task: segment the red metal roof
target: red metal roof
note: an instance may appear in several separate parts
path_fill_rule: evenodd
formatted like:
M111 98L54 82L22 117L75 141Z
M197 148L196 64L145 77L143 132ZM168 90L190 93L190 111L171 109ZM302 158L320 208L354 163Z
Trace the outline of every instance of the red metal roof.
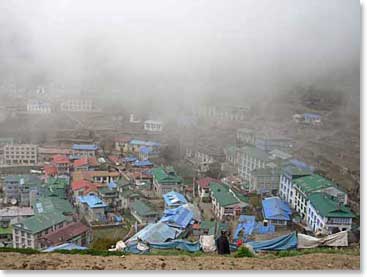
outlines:
M74 164L73 162L74 167L79 167L88 165L88 158L86 157L84 157L80 159L74 161Z
M46 165L48 164L44 165L44 171L46 175L53 176L57 174L57 168L53 165Z
M96 158L94 157L84 157L74 161L74 167L79 167L88 165L89 166L98 166L98 163Z
M70 163L70 161L67 157L66 155L54 155L53 158L53 163L57 164L61 164Z
M86 180L82 180L84 179L80 180L73 181L71 186L73 191L81 189L86 189L90 187L94 186L94 184Z
M219 180L209 177L205 177L200 179L199 179L195 182L202 188L207 188L209 187L209 183L212 182L218 182L216 183L220 182Z
M62 228L48 234L41 238L46 240L48 245L57 245L62 244L73 238L82 234L88 231L89 229L90 228L80 222L76 222L69 224Z

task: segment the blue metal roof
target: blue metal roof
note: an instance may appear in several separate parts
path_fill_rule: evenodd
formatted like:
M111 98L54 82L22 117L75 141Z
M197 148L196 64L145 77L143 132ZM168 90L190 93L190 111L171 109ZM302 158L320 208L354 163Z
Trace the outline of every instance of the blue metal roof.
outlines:
M163 198L167 206L179 206L188 203L185 197L181 194L177 192L173 191L172 191L163 195Z
M321 118L321 115L320 114L310 113L304 113L304 118L308 118L317 119Z
M93 151L97 150L97 146L93 144L74 144L72 147L73 150L82 150Z
M177 209L167 211L167 215L162 217L159 222L164 222L173 227L184 228L186 228L188 224L189 225L193 218L193 213L189 210L181 206L182 207L175 208Z
M134 139L133 139L129 141L129 144L137 145L148 146L160 146L160 143L151 141L146 141Z
M85 203L91 208L100 208L107 207L107 205L98 197L94 195L88 195L86 196L79 196L78 198L81 203Z
M151 166L154 164L148 160L142 160L144 161L136 160L133 164L133 165L138 167Z
M292 213L288 203L282 200L278 197L271 197L263 200L262 201L263 208L264 218L270 220L291 220L291 215Z
M122 161L127 162L133 162L137 160L138 159L134 156L130 156L123 158Z
M144 154L148 154L152 152L153 151L151 147L143 146L142 147L141 146L139 150L140 152L140 153Z
M109 189L112 189L117 188L117 184L113 181L112 181L109 183L108 184Z

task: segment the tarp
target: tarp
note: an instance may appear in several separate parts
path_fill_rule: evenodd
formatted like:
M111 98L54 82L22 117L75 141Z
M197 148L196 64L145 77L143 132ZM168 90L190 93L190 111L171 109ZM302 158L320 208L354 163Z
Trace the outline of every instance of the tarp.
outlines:
M180 231L174 228L169 227L167 224L163 223L153 223L155 224L150 224L148 225L137 233L132 237L125 242L127 243L137 241L138 237L145 241L149 243L161 243L166 241L170 239L175 239L180 233Z
M191 242L183 240L175 240L171 241L162 243L150 243L149 246L150 249L177 249L186 251L191 252L196 252L200 251L200 245L199 241L195 242ZM137 247L137 242L131 242L133 243L129 243L127 249L126 247L126 252L130 253L137 254L141 253Z
M253 241L246 243L249 244L254 250L255 251L268 250L277 251L284 250L293 249L297 248L297 237L296 232L294 232L287 235L284 235L270 240L258 241Z
M215 240L214 235L202 235L199 240L201 247L203 251L203 252L207 253L208 252L215 252L216 250L216 244Z
M75 249L82 250L88 249L87 247L83 247L75 244L73 243L66 243L56 246L52 246L42 251L43 252L51 252L57 250L71 250Z
M304 248L315 248L321 246L328 246L337 247L348 246L348 231L344 231L334 234L332 234L322 238L318 238L310 236L303 234L298 234L298 243L297 248L301 249Z
M287 221L291 220L291 216L292 212L287 202L286 202L282 200L278 197L270 197L263 200L262 199L262 204L263 208L264 218L268 220L287 220Z
M201 213L198 207L192 204L192 203L188 203L181 206L187 209L192 212L193 215L193 219L199 222L201 222L202 216L201 218Z
M236 241L239 237L240 230L244 233L242 239L244 239L248 236L254 233L262 234L275 232L275 226L271 224L269 224L266 226L259 222L257 224L255 221L255 216L241 215L239 221L239 223L234 233L234 238Z

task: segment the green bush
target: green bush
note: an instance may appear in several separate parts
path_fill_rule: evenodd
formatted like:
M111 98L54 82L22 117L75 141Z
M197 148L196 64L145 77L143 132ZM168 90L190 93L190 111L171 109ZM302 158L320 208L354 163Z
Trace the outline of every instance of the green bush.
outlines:
M41 253L40 251L35 249L29 248L15 248L5 247L1 247L0 250L0 252L13 252L25 254L36 254Z
M84 250L75 249L71 250L57 250L52 252L56 253L65 254L69 254L73 255L75 254L80 255L84 255L103 256L119 256L126 255L126 253L125 252L117 251L111 251L92 249L86 249Z
M254 257L254 255L250 250L250 249L244 246L242 246L238 248L237 252L235 252L234 257L238 258L245 257Z

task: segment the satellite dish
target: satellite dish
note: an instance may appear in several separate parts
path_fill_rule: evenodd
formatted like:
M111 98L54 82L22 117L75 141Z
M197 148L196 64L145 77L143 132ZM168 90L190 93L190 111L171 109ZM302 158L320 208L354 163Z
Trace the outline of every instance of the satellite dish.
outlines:
M10 202L12 205L16 205L17 204L17 200L14 198L13 199L12 198Z

